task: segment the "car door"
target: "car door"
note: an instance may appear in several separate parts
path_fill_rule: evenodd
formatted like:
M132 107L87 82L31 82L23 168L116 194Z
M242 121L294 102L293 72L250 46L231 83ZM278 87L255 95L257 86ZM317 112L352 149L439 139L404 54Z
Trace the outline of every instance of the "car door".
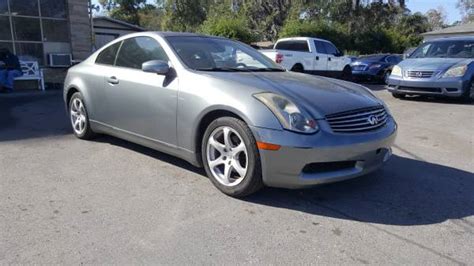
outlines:
M315 51L314 56L314 61L313 67L314 71L318 72L321 71L327 71L328 69L328 55L326 51L326 49L323 42L318 40L314 40Z
M104 84L107 99L106 103L107 109L106 123L127 133L173 145L177 145L176 134L176 116L178 81L173 72L167 76L141 71L142 63L152 60L158 60L169 61L165 52L157 40L147 36L141 36L124 40L118 52L114 67L110 69L105 77Z
M334 72L335 71L342 71L344 67L344 57L339 55L341 54L338 50L332 43L328 42L323 42L326 49L326 51L328 55L328 71Z

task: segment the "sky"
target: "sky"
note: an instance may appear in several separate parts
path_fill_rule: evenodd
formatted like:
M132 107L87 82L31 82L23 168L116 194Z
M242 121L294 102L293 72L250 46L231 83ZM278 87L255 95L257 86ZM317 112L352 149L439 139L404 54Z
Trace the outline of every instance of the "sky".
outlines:
M447 19L448 25L456 21L461 20L461 15L459 11L456 7L457 0L408 0L407 3L408 8L414 13L417 12L426 13L430 9L435 9L439 7L439 6L443 7L447 14ZM93 5L99 2L96 0L92 0ZM152 1L149 0L149 2L154 2Z
M413 13L416 12L426 13L430 9L435 9L439 7L439 6L443 7L447 14L447 19L448 25L456 21L461 20L461 15L459 11L456 7L456 0L407 0L407 6Z

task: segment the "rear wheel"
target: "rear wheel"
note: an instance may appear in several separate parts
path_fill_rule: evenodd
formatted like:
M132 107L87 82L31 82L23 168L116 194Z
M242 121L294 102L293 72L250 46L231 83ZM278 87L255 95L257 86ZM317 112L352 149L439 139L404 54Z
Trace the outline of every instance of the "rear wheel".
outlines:
M261 173L261 165L259 153L252 133L246 124L241 120L231 117L223 117L215 120L208 127L204 135L202 143L202 158L206 172L211 181L219 190L228 195L235 197L243 197L253 193L263 187L263 183Z
M69 112L71 124L73 131L75 136L81 139L93 139L96 135L91 129L87 111L81 92L77 92L72 95L69 104Z
M304 73L304 67L300 64L296 64L292 67L291 71L295 72Z

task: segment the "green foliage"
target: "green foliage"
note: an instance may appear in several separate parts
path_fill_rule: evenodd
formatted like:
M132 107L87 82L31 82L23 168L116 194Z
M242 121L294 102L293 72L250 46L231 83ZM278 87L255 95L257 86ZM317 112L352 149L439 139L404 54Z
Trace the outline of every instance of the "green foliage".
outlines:
M391 52L400 53L409 47L417 46L422 39L419 34L432 29L433 25L425 15L418 13L412 14L406 9L404 1L333 0L329 1L325 0L260 0L256 1L236 0L155 0L155 5L149 5L150 1L144 0L99 0L101 4L108 12L110 16L153 30L199 32L207 34L221 36L246 42L269 40L275 41L279 37L305 36L322 38L330 40L342 50L349 51L353 54L367 54L383 52ZM459 0L459 6L464 8L466 14L472 14L472 0Z

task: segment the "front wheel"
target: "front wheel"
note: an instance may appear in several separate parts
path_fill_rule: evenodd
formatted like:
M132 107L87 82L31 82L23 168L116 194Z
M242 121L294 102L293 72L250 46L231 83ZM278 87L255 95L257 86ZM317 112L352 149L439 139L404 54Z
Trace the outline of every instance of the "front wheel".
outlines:
M244 197L257 191L263 187L260 158L256 143L252 133L246 124L241 120L231 117L223 117L215 120L208 127L204 135L202 143L202 158L206 172L211 181L219 190L228 195L235 197Z
M96 135L91 129L87 111L81 92L75 92L72 96L69 102L69 112L71 124L75 136L81 139L93 139Z
M393 92L392 95L394 98L401 99L405 98L406 95L401 93L397 93Z
M474 101L474 80L472 80L469 86L466 90L463 95L463 98L464 100L469 102Z
M341 78L346 81L352 81L353 77L352 79L352 70L350 66L346 66L346 68L345 66L342 72L342 76Z

